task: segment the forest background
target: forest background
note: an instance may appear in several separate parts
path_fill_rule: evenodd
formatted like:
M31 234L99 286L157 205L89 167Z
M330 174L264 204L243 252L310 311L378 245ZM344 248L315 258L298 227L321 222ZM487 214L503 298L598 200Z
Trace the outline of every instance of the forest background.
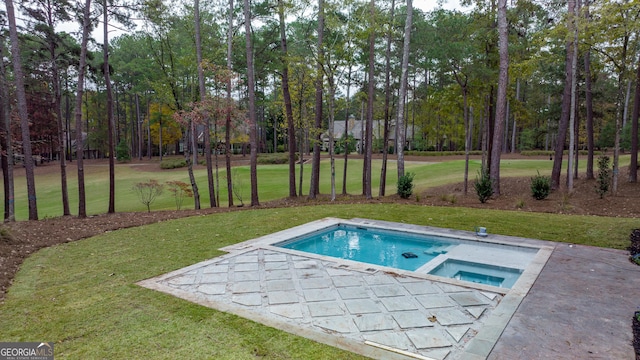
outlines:
M536 149L551 152L554 163L551 179L554 189L560 187L562 160L568 150L567 188L571 191L577 172L578 149L587 153L586 179L594 178L594 157L603 149L613 149L612 193L616 193L620 175L635 183L637 172L637 129L640 98L639 3L631 1L464 1L464 12L440 8L430 11L413 8L412 1L268 1L220 2L111 1L83 2L32 0L16 2L6 0L2 16L0 125L5 199L5 219L14 219L12 167L19 161L25 167L30 219L38 219L33 167L42 160L59 162L64 216L71 214L66 177L66 162L75 161L78 174L78 217L86 216L83 158L109 158L110 198L107 213L115 212L114 161L179 153L185 157L196 208L200 208L198 185L193 175L193 165L202 161L207 164L210 207L216 207L212 154L226 158L228 205L233 206L230 154L245 151L251 158L251 205L258 205L257 153L288 152L290 197L301 195L302 176L310 176L309 198L318 195L322 133L333 134L334 121L346 121L351 114L364 124L359 149L363 156L362 195L371 199L372 153L383 153L379 195L384 196L387 154L397 161L397 178L404 176L404 151L457 151L482 153L482 171L492 178L495 196L500 196L500 154ZM329 136L332 184L336 151L348 161L349 133L337 138ZM305 156L312 161L311 175L295 170L296 162ZM619 153L631 151L628 175L620 172ZM382 137L374 138L373 120L383 125ZM76 24L76 30L61 31L61 24ZM102 27L103 39L91 37ZM115 28L120 35L109 38Z

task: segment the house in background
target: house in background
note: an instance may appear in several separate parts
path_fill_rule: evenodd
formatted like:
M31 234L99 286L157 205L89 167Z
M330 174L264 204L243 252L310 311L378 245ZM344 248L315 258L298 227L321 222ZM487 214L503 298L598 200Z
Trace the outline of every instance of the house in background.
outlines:
M345 133L345 124L347 127L347 133L352 136L356 141L356 152L361 153L361 149L364 145L365 131L365 120L356 120L354 115L350 115L348 121L334 121L334 127L333 136L334 142L342 138ZM372 135L374 146L374 151L382 152L382 143L384 136L384 120L373 120L372 129ZM389 125L389 140L387 146L395 149L396 137L396 124L395 120L390 120ZM329 139L330 141L329 129L321 135L323 151L327 151L329 147ZM412 140L411 136L413 132L411 130L411 125L408 125L406 133L405 146ZM376 149L376 144L379 149Z

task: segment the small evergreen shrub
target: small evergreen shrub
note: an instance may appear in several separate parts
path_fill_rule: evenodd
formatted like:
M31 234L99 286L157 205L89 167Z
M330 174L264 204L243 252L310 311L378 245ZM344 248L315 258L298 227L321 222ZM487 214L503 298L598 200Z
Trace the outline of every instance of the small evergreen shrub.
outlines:
M182 158L178 159L167 159L162 161L160 165L161 169L171 169L185 167L187 166L186 160Z
M128 146L125 140L124 139L120 141L116 147L116 157L117 161L122 162L130 161L131 159L131 155L130 157Z
M478 171L478 175L474 183L474 187L476 191L478 197L481 203L485 203L493 194L492 181L487 171Z
M397 192L401 198L406 199L412 195L414 174L412 173L407 173L399 178L398 177Z
M257 163L262 165L271 164L287 164L289 160L289 154L287 153L274 153L270 154L259 154L257 159Z
M551 189L551 177L547 176L540 175L538 171L538 174L531 179L531 192L533 197L537 200L542 200L548 197L550 193Z
M598 172L596 182L596 191L599 195L602 200L605 194L609 191L611 180L612 171L610 167L610 159L607 155L603 155L598 158L597 164L598 166Z

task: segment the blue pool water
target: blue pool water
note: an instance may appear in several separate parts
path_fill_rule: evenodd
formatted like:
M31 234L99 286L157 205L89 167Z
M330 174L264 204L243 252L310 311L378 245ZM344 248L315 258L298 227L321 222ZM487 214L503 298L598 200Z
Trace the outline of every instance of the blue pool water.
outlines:
M505 266L496 266L505 262L499 259L515 260L523 265L537 251L533 249L520 249L504 244L486 244L452 238L427 235L395 230L374 228L342 223L272 245L280 247L327 256L411 271L428 271L428 274L503 288L511 288L523 272L523 267L517 269ZM444 255L431 264L427 264L440 255ZM513 260L507 263L514 264Z
M511 288L518 279L522 272L522 270L503 267L470 262L461 261L452 259L448 259L428 273L435 275L471 282L478 283L505 288Z
M281 243L275 245L281 247L344 259L413 271L419 268L440 254L446 253L456 242L434 237L428 237L423 235L378 229L370 230L363 227L342 224L332 227Z

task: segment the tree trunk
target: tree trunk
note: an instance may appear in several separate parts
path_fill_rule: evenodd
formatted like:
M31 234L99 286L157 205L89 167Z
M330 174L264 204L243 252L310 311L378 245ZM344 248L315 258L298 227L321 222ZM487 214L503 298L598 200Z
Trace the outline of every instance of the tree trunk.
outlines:
M628 113L631 94L632 83L632 79L627 81L627 86L625 94L624 106L623 111L622 125L621 128L623 129L626 127L628 118Z
M324 26L324 0L318 0L318 19L317 60L317 70L315 86L315 108L314 141L312 163L312 169L310 181L310 187L309 198L314 200L319 193L320 167L320 150L321 134L323 111L323 80L324 52L323 48Z
M404 31L403 53L401 69L400 90L398 101L398 115L396 121L397 127L396 125L397 142L396 146L397 156L397 171L398 179L405 175L404 160L404 148L406 136L406 129L404 123L404 119L405 115L404 110L405 101L407 90L408 67L409 57L410 37L412 25L413 9L412 0L407 0L407 16Z
M504 129L506 118L508 75L509 60L508 51L507 5L506 0L498 0L498 25L499 47L499 56L500 60L499 71L498 88L496 104L496 110L490 168L490 177L492 181L493 192L496 196L500 196L500 161L503 137L504 137Z
M623 81L626 71L626 63L629 39L629 35L625 35L623 39L623 47L621 57L623 60L619 69L618 81L617 83L618 91L616 105L617 110L616 113L615 132L614 149L612 169L612 181L611 192L614 196L617 195L619 175L619 160L621 136L623 111L621 110L623 98L623 86L622 88Z
M75 109L75 119L77 166L78 192L78 218L86 218L86 199L84 177L83 159L84 149L82 130L82 100L85 78L87 54L87 45L89 37L89 33L91 26L91 0L86 0L83 12L83 24L82 22L83 31L78 71L78 80Z
M473 147L473 127L474 123L473 116L473 107L469 107L467 111L467 116L469 120L469 122L468 133L466 141L467 141L469 145L468 147L470 151ZM469 151L467 151L465 155L465 176L466 178L465 183L468 183L468 175L469 155ZM465 190L465 195L468 190L469 189ZM468 184L465 184L466 187L468 187Z
M202 44L200 22L199 0L195 0L194 9L195 32L196 44L196 56L198 64L198 85L200 96L200 102L203 103L206 101L206 92L204 74L204 70L202 64ZM209 113L208 115L207 113L205 121L204 138L205 157L207 172L208 186L208 190L210 201L210 207L216 207L216 201L215 188L213 174L211 150L210 131L211 126Z
M14 182L13 140L12 142L10 111L9 92L4 61L0 61L0 147L0 152L3 176L4 192L4 221L15 222ZM4 42L0 44L0 59L4 59L5 55Z
M364 143L363 179L363 195L368 199L372 199L372 188L371 179L372 171L371 167L372 163L372 133L373 111L375 88L374 84L375 82L374 72L375 62L375 0L370 0L370 17L371 25L369 29L369 41L368 84L368 91L367 110Z
M7 15L9 22L9 28L11 44L11 51L14 73L18 111L20 119L23 152L27 186L29 214L29 220L38 220L35 180L34 175L34 161L32 155L32 151L30 138L29 123L23 73L17 28L13 3L13 0L5 0Z
M249 0L244 0L245 35L246 41L247 76L247 81L249 101L249 108L250 146L251 146L250 155L250 167L251 189L251 206L259 206L257 178L257 126L255 102L255 81L253 57L253 50L251 26L251 13Z
M199 191L195 177L193 171L193 164L192 157L190 153L192 146L191 142L194 138L193 134L195 131L195 124L190 118L186 127L185 135L184 139L185 145L185 159L187 164L187 168L190 181L192 188L194 200L194 208L197 210L201 209Z
M347 181L347 169L349 149L349 145L350 145L348 129L350 116L349 112L350 108L350 89L351 83L352 67L350 63L348 66L347 84L346 93L346 108L345 115L344 142L344 159L343 176L342 195L347 195L347 189L346 185Z
M56 55L56 43L54 38L50 34L47 37L49 48L49 52L51 64L51 79L54 95L53 107L57 118L58 134L58 150L60 161L61 190L63 210L63 215L67 216L71 214L69 204L68 187L67 182L66 165L66 161L64 145L64 130L62 114L61 101L60 76ZM55 26L51 11L47 11L47 24L52 30Z
M296 151L295 130L290 90L289 87L289 64L285 24L285 12L283 0L278 0L279 29L281 42L282 78L283 97L284 101L287 126L288 151L289 155L289 197L293 198L297 196L296 184L295 181L296 175L295 171Z
M574 45L572 50L573 52L571 66L571 83L570 106L569 132L570 137L567 170L567 189L568 193L573 193L573 179L572 172L574 160L575 143L576 103L577 73L576 75L578 51L577 42L577 25L575 21L577 18L575 12L568 15L572 24L570 28L573 32L573 39Z
M593 117L592 75L590 65L590 48L587 48L584 55L585 95L586 119L585 126L586 130L588 154L586 168L586 179L594 179L593 165L594 151ZM584 17L586 21L585 24L585 33L589 32L588 27L591 20L589 9L589 0L584 0Z
M110 78L109 59L108 36L108 9L107 0L103 0L103 19L104 39L103 50L104 68L103 68L106 87L107 103L106 102L107 112L108 140L109 166L109 196L108 213L115 213L115 148L114 131L115 127L113 113L113 96Z
M328 128L329 136L329 152L330 160L331 182L331 201L335 201L336 197L335 172L335 166L334 143L334 120L335 108L334 110L336 85L332 73L329 77L329 105L329 124Z
M380 181L379 188L379 196L381 197L385 196L387 165L388 149L390 113L391 93L390 77L391 73L391 55L392 33L395 22L394 20L395 0L392 0L390 11L390 25L388 29L385 57L385 94L384 117L383 150Z
M514 112L513 119L512 133L511 140L511 152L512 154L516 153L516 144L517 122L517 117L515 113ZM516 102L520 102L520 80L519 77L516 81Z
M146 128L147 136L147 151L148 159L151 160L152 158L152 150L153 152L152 145L151 132L150 127L151 123L150 118L151 120L150 105L150 99L147 94L144 95L147 95L146 108L147 117L149 118L149 121L147 121L147 130Z
M463 192L467 196L468 188L468 179L469 159L469 155L471 144L472 128L469 119L468 95L466 84L462 89L463 95L463 114L465 130L465 163Z
M557 136L553 164L551 180L552 189L556 190L559 188L562 164L563 155L567 132L568 128L571 109L571 100L572 68L574 52L572 48L576 45L574 42L574 37L568 40L566 46L565 73L565 82L562 101L562 107ZM575 14L575 0L568 0L568 14ZM573 22L570 15L568 21L568 27L572 30Z
M230 131L231 125L231 111L233 99L232 98L232 79L230 75L227 79L226 90L226 100L227 104L225 124L225 153L226 173L228 200L228 206L233 207L233 190L231 164L231 135ZM227 70L231 73L233 68L232 65L232 56L233 22L234 4L233 0L229 0L227 39Z
M631 132L631 156L629 168L629 182L633 183L637 183L638 159L638 121L640 113L640 58L638 61L636 77L636 83L634 101L634 105L632 117Z
M139 94L136 93L135 96L136 117L137 123L137 129L138 135L137 133L138 145L137 143L138 149L138 160L142 161L142 150L143 144L142 146L143 141L142 128L142 122L140 110L139 98Z

